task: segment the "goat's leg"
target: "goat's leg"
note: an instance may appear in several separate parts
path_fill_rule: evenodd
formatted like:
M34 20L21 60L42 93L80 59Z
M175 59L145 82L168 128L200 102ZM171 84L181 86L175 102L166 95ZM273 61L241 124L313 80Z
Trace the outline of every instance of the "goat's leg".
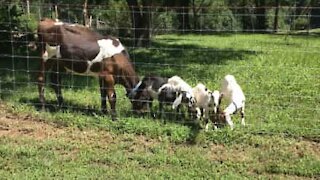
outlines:
M232 131L234 129L234 125L231 119L231 115L228 113L223 114L225 115L225 119L228 125L229 125Z
M160 111L158 113L161 120L163 117L163 112L164 114L163 109L163 102L161 101L159 101L159 107L158 111Z
M60 106L61 108L61 106L63 102L63 98L61 88L61 77L60 72L59 65L60 64L56 63L52 70L50 77L51 85L51 86L54 90L57 98L59 108Z
M201 115L202 113L200 108L198 106L196 109L197 114L196 117L197 115L197 120L201 120Z
M245 123L245 114L244 109L245 111L245 104L243 101L242 107L240 111L241 118L241 122L242 126L243 126L247 125Z
M182 116L181 111L181 105L179 105L176 107L176 111L175 115L176 119L175 117L176 121L179 121Z
M210 119L209 115L209 111L205 108L203 108L203 113L202 111L203 115L203 118L205 122L206 126L205 127L205 131L208 131L209 127L210 120L208 119Z
M107 92L106 85L104 77L99 77L100 92L101 96L101 109L102 113L107 114L107 103L106 105L107 99Z
M150 102L148 104L148 111L150 111L150 113L151 117L155 119L156 118L156 114L154 112L152 108L152 101L154 100L150 100Z

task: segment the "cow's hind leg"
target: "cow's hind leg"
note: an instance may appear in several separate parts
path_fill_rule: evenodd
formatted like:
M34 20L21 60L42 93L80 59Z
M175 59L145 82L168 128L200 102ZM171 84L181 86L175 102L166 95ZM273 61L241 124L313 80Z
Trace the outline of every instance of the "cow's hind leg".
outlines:
M114 87L115 82L113 76L111 75L105 75L102 83L103 85L105 90L101 92L103 93L100 95L102 96L101 103L102 107L102 111L106 110L106 106L104 101L106 101L106 99L102 97L105 96L104 92L105 94L105 91L108 97L109 102L111 109L111 116L113 121L117 120L116 109L116 93Z
M100 77L99 80L100 87L101 99L101 109L102 113L106 114L107 112L107 103L106 105L107 97L107 92L105 80L105 77Z

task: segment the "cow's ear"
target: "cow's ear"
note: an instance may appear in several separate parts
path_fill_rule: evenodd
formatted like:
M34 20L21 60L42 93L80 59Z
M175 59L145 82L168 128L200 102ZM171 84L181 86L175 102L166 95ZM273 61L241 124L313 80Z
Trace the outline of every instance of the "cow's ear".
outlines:
M175 100L173 103L172 108L175 109L181 104L182 100L182 94L180 94Z

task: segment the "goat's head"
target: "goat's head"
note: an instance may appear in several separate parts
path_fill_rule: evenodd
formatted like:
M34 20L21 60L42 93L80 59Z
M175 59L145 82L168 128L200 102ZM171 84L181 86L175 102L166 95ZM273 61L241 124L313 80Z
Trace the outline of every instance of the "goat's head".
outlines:
M210 115L210 119L212 123L213 123L215 127L221 127L225 126L226 122L226 117L224 112L219 108L217 109L217 113L213 113Z
M147 93L146 89L141 89L143 90L137 90L134 95L131 99L132 106L132 110L137 114L142 114L147 112L151 109L149 109L149 104L152 99L148 92Z
M220 92L216 90L212 92L211 95L211 105L213 106L214 114L217 114L218 112L218 108L219 110L221 102L223 95L224 94L220 94Z

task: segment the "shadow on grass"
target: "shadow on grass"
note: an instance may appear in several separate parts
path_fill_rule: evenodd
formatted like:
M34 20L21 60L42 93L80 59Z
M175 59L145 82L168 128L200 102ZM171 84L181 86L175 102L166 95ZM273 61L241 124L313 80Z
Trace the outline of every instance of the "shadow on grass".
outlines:
M106 114L103 114L99 108L85 106L80 104L77 104L71 101L64 101L63 105L60 108L57 104L57 101L51 100L47 100L45 106L45 111L52 113L62 112L66 112L79 113L79 114L91 116L94 115L104 116ZM26 104L32 106L38 111L42 111L42 107L40 102L38 98L28 99L30 98L20 98L19 103Z
M230 48L221 49L217 48L208 48L196 45L190 44L176 45L178 44L169 44L169 41L172 42L178 41L175 39L170 40L166 39L167 40L159 40L162 42L152 42L152 46L148 48L137 49L132 51L132 55L134 63L138 72L150 73L151 72L157 74L166 76L170 76L178 74L185 73L188 68L190 69L196 66L201 65L205 67L208 65L224 65L229 61L240 60L244 60L249 55L256 55L257 52L249 50L238 50ZM163 70L166 68L171 69L171 73L168 73ZM192 74L196 76L201 76L201 73L197 74ZM206 70L205 68L200 71Z

